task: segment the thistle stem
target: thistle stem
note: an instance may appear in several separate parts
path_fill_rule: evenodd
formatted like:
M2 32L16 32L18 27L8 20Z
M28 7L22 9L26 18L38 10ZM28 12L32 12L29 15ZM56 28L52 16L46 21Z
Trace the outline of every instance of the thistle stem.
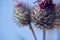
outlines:
M46 31L44 27L43 32L43 40L46 40Z
M37 40L35 33L30 23L29 26L29 27L33 35L35 40Z

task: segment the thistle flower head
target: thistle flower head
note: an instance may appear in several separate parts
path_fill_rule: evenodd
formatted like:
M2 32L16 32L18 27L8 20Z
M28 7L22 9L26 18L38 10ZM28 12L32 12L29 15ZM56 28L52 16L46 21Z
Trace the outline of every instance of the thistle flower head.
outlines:
M23 3L22 6L18 7L15 8L15 16L17 21L19 25L24 25L24 26L29 24L30 22L31 24L31 10L29 6L28 8L28 5Z
M43 29L43 28L50 29L54 28L55 26L53 26L56 25L56 24L59 25L60 23L58 23L58 22L60 22L60 21L58 21L58 20L60 20L59 14L60 15L60 6L56 6L55 11L49 11L49 12L46 12L46 11L41 11L38 9L39 11L36 11L38 7L36 7L34 8L34 17L33 17L33 20L35 22L35 25L37 25L38 26L38 28L42 28ZM51 14L49 14L49 16L46 17L44 15L47 15L49 12L53 12ZM48 22L51 22L51 24L48 24ZM48 25L50 25L49 27ZM58 20L55 19L58 19ZM58 22L55 21L58 21ZM49 18L47 19L47 18ZM57 18L56 18L57 17ZM57 24L58 23L58 24ZM47 24L47 25L46 24Z

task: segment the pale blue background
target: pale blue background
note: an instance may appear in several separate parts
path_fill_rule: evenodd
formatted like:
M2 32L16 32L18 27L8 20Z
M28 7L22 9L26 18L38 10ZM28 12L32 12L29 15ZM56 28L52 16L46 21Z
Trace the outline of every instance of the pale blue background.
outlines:
M17 25L16 24L14 21L13 17L14 11L14 1L12 0L0 0L0 40L34 40L34 37L33 37L31 32L28 27L21 28ZM55 28L54 30L50 30L50 34L47 30L47 38L45 39L50 40L57 40L57 34ZM43 35L42 32L43 34L42 30L38 29L37 28L33 26L36 33L37 38L38 40L42 40ZM28 2L28 3L33 5L33 2L36 0L23 0L21 1L27 2ZM55 0L56 3L60 2L60 0Z

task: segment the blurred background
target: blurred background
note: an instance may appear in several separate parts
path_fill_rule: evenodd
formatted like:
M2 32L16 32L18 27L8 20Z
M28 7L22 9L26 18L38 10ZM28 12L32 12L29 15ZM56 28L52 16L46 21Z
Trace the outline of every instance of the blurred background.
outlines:
M20 28L14 21L13 14L14 16L14 0L0 0L0 40L34 40L34 38L30 30L28 30L30 29L26 27ZM60 37L58 35L60 31L57 30L60 29L60 28L55 28L52 30L46 30L46 40L58 40ZM33 26L38 40L42 40L43 35L43 31L42 30L35 27L34 28L34 24ZM18 1L22 1L31 5L31 6L35 5L32 3L37 0L20 0ZM59 2L60 4L60 0L54 0L54 3L58 4Z

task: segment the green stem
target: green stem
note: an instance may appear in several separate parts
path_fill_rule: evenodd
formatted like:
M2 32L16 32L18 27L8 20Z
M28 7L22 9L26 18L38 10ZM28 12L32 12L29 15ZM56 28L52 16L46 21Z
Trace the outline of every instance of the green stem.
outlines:
M30 23L29 26L29 27L33 35L35 40L37 40L35 33Z

